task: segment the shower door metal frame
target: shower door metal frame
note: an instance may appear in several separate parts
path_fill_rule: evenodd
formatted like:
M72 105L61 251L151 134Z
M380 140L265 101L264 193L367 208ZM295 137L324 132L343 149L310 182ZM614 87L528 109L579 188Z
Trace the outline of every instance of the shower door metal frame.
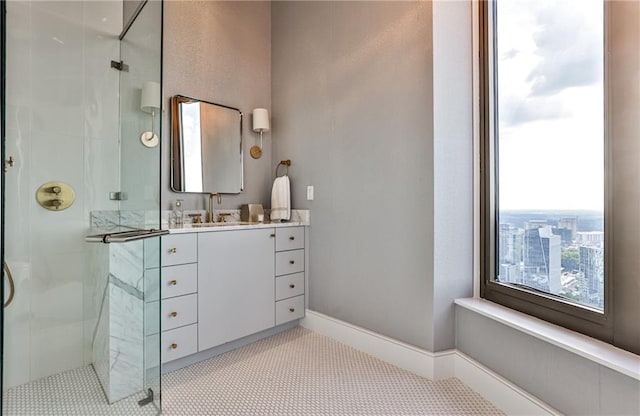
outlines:
M6 28L6 1L0 2L0 59L1 63L0 78L0 113L1 111L0 120L0 160L2 160L2 169L0 169L0 262L4 266L5 256L4 244L5 234L5 220L4 216L5 196L5 172L4 167L6 159L5 132L6 128ZM4 306L0 310L0 392L4 391L3 390L4 350ZM4 269L3 267L2 278L2 284L0 284L0 296L4 305L4 295L5 297L4 282ZM2 410L2 400L0 400L0 413Z

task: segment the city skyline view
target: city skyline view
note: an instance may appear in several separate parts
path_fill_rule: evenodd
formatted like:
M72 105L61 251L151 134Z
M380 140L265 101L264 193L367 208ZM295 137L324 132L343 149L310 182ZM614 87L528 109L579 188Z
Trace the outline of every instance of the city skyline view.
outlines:
M582 305L602 310L604 306L604 69L604 4L602 0L565 0L561 1L511 0L496 2L497 49L495 53L498 124L496 128L497 212L497 281L532 290L545 292Z
M503 283L521 285L558 296L570 301L601 310L604 306L604 238L603 217L597 212L573 211L550 211L538 211L532 215L523 211L507 211L500 221L498 228L498 257L496 268L498 274L497 281Z

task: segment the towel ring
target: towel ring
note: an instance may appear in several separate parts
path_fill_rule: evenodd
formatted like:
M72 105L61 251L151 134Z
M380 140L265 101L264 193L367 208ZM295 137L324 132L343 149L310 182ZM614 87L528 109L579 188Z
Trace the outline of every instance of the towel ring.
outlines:
M286 170L285 175L283 176L288 176L289 170L289 166L291 166L291 160L283 160L277 165L275 175L277 178L280 166L285 166Z

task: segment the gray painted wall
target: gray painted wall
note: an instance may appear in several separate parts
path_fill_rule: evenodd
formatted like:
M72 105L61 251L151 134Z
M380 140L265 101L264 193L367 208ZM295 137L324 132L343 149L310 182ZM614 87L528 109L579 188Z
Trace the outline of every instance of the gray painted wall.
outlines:
M603 415L640 415L640 382L572 353L461 307L456 308L456 348L565 414L586 415L592 414Z
M206 209L207 195L175 193L170 190L169 113L169 97L179 94L239 108L243 112L244 192L238 195L224 195L222 201L222 208L236 208L245 203L261 203L269 207L274 165L271 159L271 133L264 133L264 152L261 159L255 160L248 155L251 145L259 144L259 135L251 130L251 112L254 108L271 107L271 49L270 2L166 1L164 6L163 95L165 111L163 119L162 150L161 209L171 209L174 199L180 198L185 200L184 209Z
M250 117L244 117L245 193L223 198L223 207L236 208L242 203L261 202L268 208L274 167L280 159L291 159L292 206L313 210L310 238L310 308L430 350L448 349L454 347L453 299L471 294L472 175L471 164L470 8L466 2L324 2L198 2L166 2L165 6L164 85L165 115L163 129L162 209L169 209L174 198L185 198L185 209L204 209L206 196L172 193L169 186L168 98L177 93L238 107L247 115L253 108L265 106L272 109L272 134L265 135L265 156L256 162L247 155L258 136L250 131ZM316 199L309 203L306 199L306 185L315 185ZM440 12L440 24L432 23L432 7ZM434 235L443 239L434 247ZM439 112L434 111L434 100L438 100Z
M273 142L275 159L291 158L292 205L311 210L309 305L311 309L425 348L431 343L428 329L431 311L433 264L433 158L431 4L426 2L273 2L272 7L272 62ZM315 186L315 201L306 201L306 185Z
M309 308L432 351L454 347L454 319L453 298L472 293L472 174L470 12L469 4L461 2L436 2L433 8L441 8L438 25L432 21L432 2L277 2L272 4L272 79L274 160L291 158L292 205L311 209ZM315 201L306 201L306 185L315 186ZM434 248L434 235L442 240ZM462 28L452 39L449 32ZM456 257L446 252L454 246ZM434 113L434 102L442 107ZM443 257L434 263L434 255Z
M430 350L437 351L453 348L455 338L455 314L453 301L458 298L470 297L473 293L473 129L472 44L472 14L469 2L460 1L448 2L438 1L433 3L434 131L434 261L433 344Z

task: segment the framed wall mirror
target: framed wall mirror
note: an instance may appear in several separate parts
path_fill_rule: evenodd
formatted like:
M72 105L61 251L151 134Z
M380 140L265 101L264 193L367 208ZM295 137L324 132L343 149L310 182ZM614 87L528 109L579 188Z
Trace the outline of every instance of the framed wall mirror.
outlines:
M242 117L242 113L239 109L179 95L171 97L171 187L174 192L239 194L243 189Z

